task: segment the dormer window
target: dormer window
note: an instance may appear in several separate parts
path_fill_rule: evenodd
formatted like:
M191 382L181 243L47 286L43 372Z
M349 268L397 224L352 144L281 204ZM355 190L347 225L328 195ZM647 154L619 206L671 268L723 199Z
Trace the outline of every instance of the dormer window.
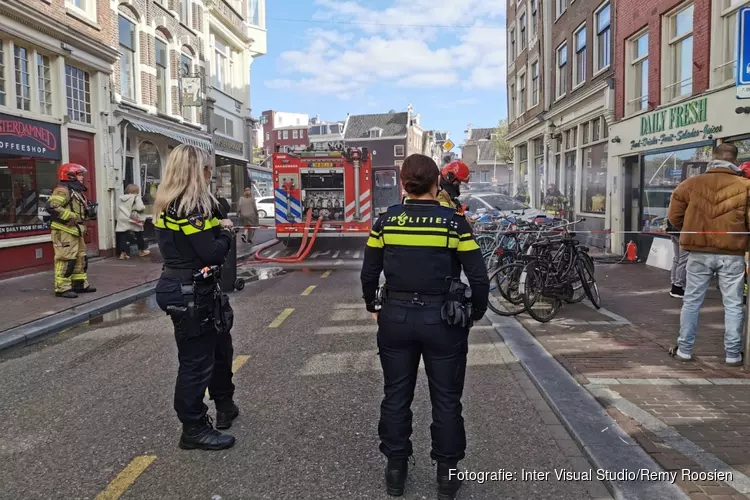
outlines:
M382 132L383 132L382 128L374 127L369 130L369 137L372 138L378 138L382 137Z

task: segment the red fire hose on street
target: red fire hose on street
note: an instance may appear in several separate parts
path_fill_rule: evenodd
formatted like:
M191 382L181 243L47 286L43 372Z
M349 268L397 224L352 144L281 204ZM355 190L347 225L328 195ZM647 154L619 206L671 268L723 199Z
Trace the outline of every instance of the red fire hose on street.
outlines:
M298 263L305 259L310 252L314 244L323 221L323 216L319 217L315 225L309 244L306 245L309 236L307 230L310 226L312 215L312 210L308 209L304 227L305 227L300 248L295 256L275 258L262 257L260 253L265 249L261 249L256 252L254 256L257 261L265 262L284 263Z

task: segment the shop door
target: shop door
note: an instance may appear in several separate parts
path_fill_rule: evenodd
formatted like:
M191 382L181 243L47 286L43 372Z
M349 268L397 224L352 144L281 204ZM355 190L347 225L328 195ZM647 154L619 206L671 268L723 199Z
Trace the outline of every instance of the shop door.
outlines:
M641 176L638 156L625 158L624 163L624 170L623 187L624 191L623 210L624 231L640 231L641 220L640 211L641 204L640 189L640 184Z
M73 130L69 130L68 134L69 140L69 162L82 164L87 170L87 174L83 182L87 189L85 193L86 197L91 201L96 201L96 188L95 175L94 152L94 135ZM87 231L85 236L85 240L87 247L87 255L92 256L99 256L97 221L91 221L86 223Z

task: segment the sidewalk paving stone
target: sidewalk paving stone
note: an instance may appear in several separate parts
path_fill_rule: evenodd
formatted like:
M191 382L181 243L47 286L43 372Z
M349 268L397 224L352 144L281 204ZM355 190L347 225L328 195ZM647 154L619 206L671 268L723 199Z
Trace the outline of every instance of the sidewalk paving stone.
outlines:
M742 369L725 366L723 349L724 315L720 292L713 286L709 289L700 317L693 363L684 363L668 356L667 350L677 342L681 301L669 296L670 284L668 272L643 265L599 265L595 270L604 309L597 311L585 300L580 304L565 304L555 319L546 324L538 323L525 314L517 317L528 331L581 383L591 388L609 389L662 422L735 472L734 484L744 484L750 473L750 393L744 385L750 384L750 374ZM603 403L608 412L641 447L666 470L705 470L701 465L669 445L631 416ZM683 481L678 476L677 484L694 500L709 499L713 500L748 498L748 491L740 492L721 481Z

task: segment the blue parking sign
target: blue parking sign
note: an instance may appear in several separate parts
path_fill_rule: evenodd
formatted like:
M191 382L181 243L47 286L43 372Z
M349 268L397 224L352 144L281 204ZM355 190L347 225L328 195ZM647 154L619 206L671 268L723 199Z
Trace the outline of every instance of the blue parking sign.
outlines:
M738 98L750 98L750 7L743 7L738 12L737 47L737 80L736 82Z

